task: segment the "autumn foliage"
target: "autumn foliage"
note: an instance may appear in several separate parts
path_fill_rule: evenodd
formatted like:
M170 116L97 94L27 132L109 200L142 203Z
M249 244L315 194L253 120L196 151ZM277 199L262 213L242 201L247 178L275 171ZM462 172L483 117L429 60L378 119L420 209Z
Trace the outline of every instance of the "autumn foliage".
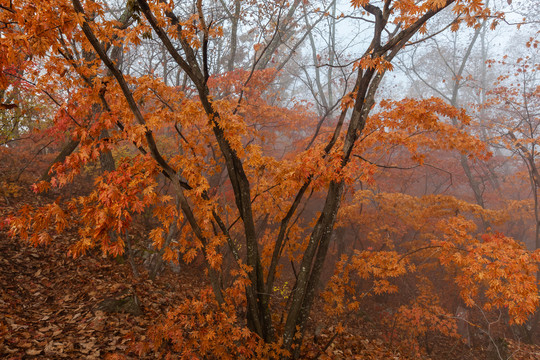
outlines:
M498 311L505 316L506 325L525 324L535 312L539 301L537 276L540 250L532 251L507 232L519 212L532 213L520 201L494 201L491 207L458 195L465 183L450 184L448 193L434 185L442 172L457 172L460 163L487 164L494 158L489 143L480 138L474 113L437 97L380 99L377 92L397 55L412 42L421 43L432 22L445 11L457 17L444 25L455 31L501 17L477 0L384 1L352 0L350 12L369 19L369 37L362 48L354 50L338 81L310 92L326 111L317 113L315 104L295 94L289 74L295 71L289 61L311 30L310 20L330 18L326 3L238 1L234 2L197 1L189 2L133 0L114 10L108 1L52 0L41 2L14 0L0 6L0 84L5 91L20 93L16 105L2 104L2 114L19 111L19 117L29 123L18 126L57 154L46 173L34 176L32 190L49 198L40 204L19 206L6 220L11 235L36 245L49 244L67 230L77 233L68 254L79 258L98 248L106 256L129 255L135 269L147 254L157 254L168 262L203 263L210 287L177 305L149 331L149 339L134 346L141 356L152 353L162 358L298 358L313 350L302 342L319 326L312 321L313 309L324 312L323 327L335 329L332 340L348 331L347 319L380 305L383 341L414 357L429 349L428 340L433 331L453 339L460 337L455 309L462 305L486 315ZM510 90L501 78L485 108L523 103L519 89ZM537 138L526 139L516 131L496 138L509 149L516 149L532 164L530 146ZM341 92L333 107L316 97ZM538 87L525 95L528 102L538 105ZM68 195L64 190L85 180L84 189ZM0 191L7 196L17 190L0 182ZM134 237L136 227L146 223L144 237ZM425 170L424 192L414 181ZM29 130L32 114L39 114L40 122ZM160 50L145 64L146 52ZM16 135L2 132L4 144ZM6 146L0 150L15 153L18 148ZM397 171L408 171L409 184ZM518 128L506 120L507 129Z

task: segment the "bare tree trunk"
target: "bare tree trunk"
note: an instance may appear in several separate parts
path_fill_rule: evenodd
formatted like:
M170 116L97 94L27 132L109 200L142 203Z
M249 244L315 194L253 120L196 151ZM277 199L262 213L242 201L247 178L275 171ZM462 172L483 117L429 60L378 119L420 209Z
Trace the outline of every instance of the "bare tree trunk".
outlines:
M471 346L471 342L469 328L469 311L465 308L460 305L461 306L458 306L456 311L457 325L457 331L460 336L464 339L466 343L469 347Z
M40 181L50 181L53 175L52 176L51 170L54 165L65 161L66 157L70 155L79 145L80 141L76 140L70 139L63 147L61 151L52 162L48 167L46 171L41 177Z

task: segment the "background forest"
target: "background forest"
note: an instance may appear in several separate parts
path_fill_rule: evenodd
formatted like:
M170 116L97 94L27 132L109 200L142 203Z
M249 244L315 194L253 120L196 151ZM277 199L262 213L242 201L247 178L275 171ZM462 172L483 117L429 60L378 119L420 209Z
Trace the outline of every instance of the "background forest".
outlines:
M85 0L0 0L0 314L0 355L10 358L74 358L297 359L390 358L537 359L540 355L539 271L540 253L539 153L540 145L540 8L535 0L322 0L318 1L198 0Z

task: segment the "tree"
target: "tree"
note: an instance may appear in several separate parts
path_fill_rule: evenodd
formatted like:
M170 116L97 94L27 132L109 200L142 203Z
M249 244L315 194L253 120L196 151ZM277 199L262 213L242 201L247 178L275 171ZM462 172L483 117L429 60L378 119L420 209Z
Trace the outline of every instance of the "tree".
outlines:
M540 218L537 192L540 181L540 175L538 171L536 157L538 152L537 148L538 135L537 130L539 118L540 90L536 73L540 68L537 62L538 55L534 48L530 48L530 54L515 60L516 64L508 64L504 60L500 65L509 68L508 75L503 75L498 78L494 89L488 93L489 97L486 107L490 106L494 120L493 127L499 131L499 140L502 146L516 154L522 160L526 167L534 203L535 231L533 245L536 249L540 248Z
M157 247L162 246L173 221L182 230L178 240L163 251L166 258L172 258L175 251L181 251L187 262L202 252L216 305L207 320L200 341L176 342L191 345L181 350L186 357L194 350L217 354L231 349L228 344L255 337L234 327L236 315L244 306L248 329L263 341L243 350L262 353L271 349L278 356L283 351L298 359L301 342L320 281L340 208L348 192L357 189L358 180L372 181L372 167L364 158L371 151L384 151L379 145L390 144L407 148L413 161L421 163L425 149L452 149L482 156L482 147L478 140L439 119L447 116L466 123L467 115L437 99L380 102L380 113L371 115L383 76L392 68L391 61L410 40L426 31L429 20L445 9L451 9L469 26L490 15L478 0L394 1L351 1L353 15L371 31L362 52L356 53L353 65L354 89L341 98L340 114L329 133L314 138L315 115L299 103L288 108L279 105L279 92L271 86L280 75L270 64L280 64L290 58L284 49L297 49L298 20L304 17L309 31L311 26L300 2L234 2L232 6L199 0L187 3L138 0L128 1L123 22L111 15L108 2L51 0L39 5L26 1L14 1L2 7L1 20L6 26L3 42L25 47L34 60L41 62L45 73L24 73L66 100L62 108L65 129L80 148L52 167L55 174L51 181L34 185L38 192L73 181L86 164L96 161L104 154L116 152L115 166L97 178L91 194L35 209L25 208L11 222L12 233L37 243L49 243L51 226L58 232L77 222L81 239L71 249L76 256L99 244L105 253L120 254L125 250L123 237L132 223L134 215L151 206L161 225L149 234ZM184 87L173 86L167 81L168 65L163 67L160 76L132 65L130 73L121 67L120 54L129 53L150 37L155 38L186 80ZM286 305L275 300L273 294L287 256L295 263L294 286ZM222 69L220 60L212 61L212 53L223 39L224 29L230 30L231 48L226 72L213 73ZM209 308L210 296L181 307L197 317ZM242 30L253 48L244 50L249 56L248 67L229 64L244 61L237 52L243 37L237 33ZM191 325L181 310L171 316L185 328ZM160 180L172 185L172 195L156 191ZM218 335L212 328L219 328L223 347L214 347L209 340ZM235 267L229 272L221 266L226 255L232 257ZM164 328L162 336L192 336ZM223 288L222 279L230 280L231 286ZM306 144L312 137L316 140L306 151ZM130 146L125 154L118 150L121 146ZM307 203L318 210L305 211ZM285 310L281 320L278 309Z

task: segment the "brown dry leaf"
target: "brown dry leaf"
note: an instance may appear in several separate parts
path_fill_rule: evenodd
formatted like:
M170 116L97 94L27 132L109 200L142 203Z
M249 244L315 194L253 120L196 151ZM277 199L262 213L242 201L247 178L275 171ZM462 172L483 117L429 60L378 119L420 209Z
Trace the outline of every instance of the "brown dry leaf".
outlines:
M27 355L33 356L41 354L44 351L40 349L27 349L26 352Z
M44 353L48 355L56 353L55 349L54 348L54 343L52 340L48 342L44 348Z
M94 353L87 356L87 359L101 359L101 351L99 350L95 351Z
M3 350L5 352L9 354L16 353L17 351L17 349L12 349L6 346Z

